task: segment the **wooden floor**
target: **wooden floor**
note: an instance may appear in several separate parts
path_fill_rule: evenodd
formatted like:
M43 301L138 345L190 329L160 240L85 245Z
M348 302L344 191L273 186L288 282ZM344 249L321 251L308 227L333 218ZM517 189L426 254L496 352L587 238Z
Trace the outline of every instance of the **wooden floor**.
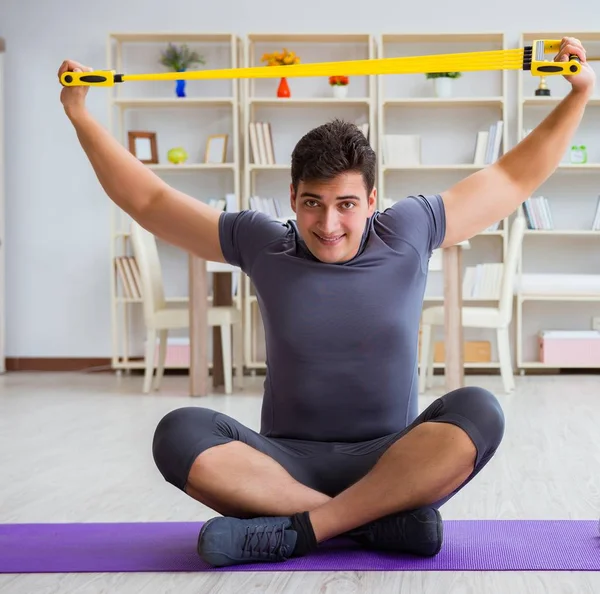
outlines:
M177 376L166 377L162 392L147 396L141 394L141 377L75 373L57 374L12 373L0 378L0 523L33 522L97 522L206 520L215 514L165 483L153 463L150 446L155 425L165 413L181 405L200 405L219 409L258 429L262 378L247 379L245 389L229 397L217 393L200 401L186 397L187 377ZM504 442L496 456L471 484L441 509L444 519L596 519L600 518L600 375L516 377L517 392L506 397L496 376L467 376L467 383L481 385L496 392L503 406L507 423ZM156 593L302 593L381 593L540 594L556 593L591 594L600 592L600 573L471 572L409 573L396 572L294 573L242 573L222 574L78 574L0 575L0 593ZM441 392L441 376L434 392L419 402L422 410Z

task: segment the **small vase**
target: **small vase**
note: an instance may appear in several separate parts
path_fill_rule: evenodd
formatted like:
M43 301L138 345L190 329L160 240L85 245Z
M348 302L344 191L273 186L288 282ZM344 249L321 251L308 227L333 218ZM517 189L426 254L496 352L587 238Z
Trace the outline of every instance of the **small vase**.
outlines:
M452 79L445 77L439 77L434 79L435 91L436 97L443 98L451 97L452 93Z
M285 77L282 77L279 84L277 91L277 97L282 98L287 98L291 97L291 93L287 81Z
M339 99L346 98L348 94L348 86L346 85L333 85L333 96Z
M176 87L175 89L177 97L186 97L186 80L176 80ZM180 72L185 72L185 69L181 69L177 71Z

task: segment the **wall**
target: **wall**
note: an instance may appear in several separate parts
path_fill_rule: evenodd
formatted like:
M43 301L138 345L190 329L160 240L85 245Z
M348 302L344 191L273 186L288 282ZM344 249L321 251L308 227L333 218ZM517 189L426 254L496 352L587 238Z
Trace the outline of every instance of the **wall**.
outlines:
M494 13L473 0L455 2L442 9L442 0L423 5L386 0L372 0L367 4L354 0L306 0L299 4L270 7L271 0L202 2L180 0L170 8L154 0L87 2L79 0L3 0L0 4L0 36L6 39L6 267L7 357L106 357L110 355L110 326L108 260L109 236L109 203L83 153L59 101L60 88L55 74L62 60L69 57L96 68L105 67L106 36L109 31L176 31L231 32L241 35L250 32L383 32L434 31L446 32L503 31L509 35L509 44L516 44L521 30L586 30L599 10L596 0L583 0L572 10L565 10L564 2L549 0L541 6L509 0L499 4ZM88 106L101 123L106 123L106 101L103 93L89 93Z

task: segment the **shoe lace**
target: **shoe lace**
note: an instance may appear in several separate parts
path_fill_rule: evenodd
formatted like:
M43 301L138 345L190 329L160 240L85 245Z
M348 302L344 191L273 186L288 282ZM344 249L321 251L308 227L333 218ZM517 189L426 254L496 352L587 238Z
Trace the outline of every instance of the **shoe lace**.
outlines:
M283 547L284 541L285 523L271 525L256 525L246 527L246 532L244 542L242 548L242 556L263 558L283 557L286 547Z
M371 523L367 528L366 532L368 540L372 542L385 543L394 543L399 544L403 543L406 537L403 518L396 515L392 515Z

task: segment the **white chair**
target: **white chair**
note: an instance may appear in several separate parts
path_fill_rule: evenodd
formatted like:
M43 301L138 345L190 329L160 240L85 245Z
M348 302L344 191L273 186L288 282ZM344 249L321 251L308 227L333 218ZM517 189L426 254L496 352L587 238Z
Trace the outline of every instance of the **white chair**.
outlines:
M462 307L462 327L496 329L498 351L502 381L507 392L514 390L514 380L511 351L509 337L509 327L512 320L514 288L518 262L524 233L526 226L524 217L519 212L511 225L506 259L504 263L500 295L497 307L480 307L474 306ZM444 325L444 305L427 308L422 312L421 325L421 345L419 383L419 393L424 393L427 387L431 387L433 378L434 353L433 344L433 327Z
M143 393L150 392L155 365L155 353L157 336L159 340L158 358L154 385L154 389L158 391L163 376L166 357L168 330L189 328L189 300L178 301L178 306L165 300L162 273L157 244L155 236L134 221L131 225L132 246L140 273L144 320L147 334L145 352L145 374L143 386ZM208 306L208 323L209 327L220 326L221 332L222 354L225 382L225 393L230 394L232 390L233 376L231 331L233 326L241 324L241 312L236 306ZM236 357L240 365L242 357Z

